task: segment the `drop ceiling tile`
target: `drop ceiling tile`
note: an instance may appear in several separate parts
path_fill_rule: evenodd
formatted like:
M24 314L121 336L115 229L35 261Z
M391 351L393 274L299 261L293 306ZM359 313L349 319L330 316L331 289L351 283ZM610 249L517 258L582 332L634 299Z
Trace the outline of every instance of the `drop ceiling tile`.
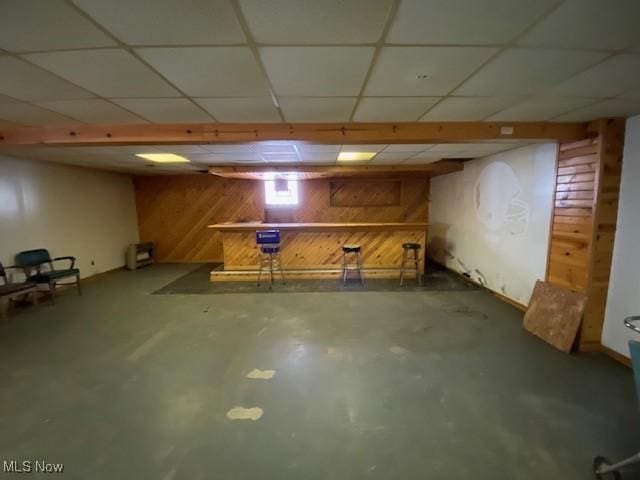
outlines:
M218 153L222 161L226 162L241 163L264 163L261 156L257 153Z
M446 97L422 117L420 121L479 121L507 106L514 101L502 98L492 97Z
M116 123L120 122L133 123L148 123L144 119L104 100L98 99L88 99L84 100L52 101L38 103L38 105L85 123Z
M494 48L484 47L384 47L381 51L365 89L365 96L439 96L447 94L498 50Z
M188 95L199 97L235 97L268 95L269 91L267 82L249 47L190 47L186 48L142 48L135 51L174 84Z
M285 153L261 153L260 155L263 161L270 163L298 163L300 160L297 154Z
M412 154L417 152L421 152L428 148L432 147L432 144L391 144L386 147L383 151L383 153L394 153L411 152Z
M338 152L325 152L318 151L314 152L304 152L300 154L300 158L302 162L309 163L322 163L329 164L336 163L337 157Z
M235 154L244 153L257 153L253 144L244 144L240 143L238 144L208 144L202 146L209 152L223 154L231 153Z
M331 98L297 97L279 97L279 104L286 121L291 122L344 122L348 121L356 101L356 97L335 97Z
M613 97L637 87L640 76L640 55L625 54L614 56L595 66L575 76L551 90L554 95L580 96L587 97Z
M627 48L638 41L638 18L640 18L640 3L636 0L618 0L611 2L600 0L568 0L551 14L536 25L517 42L522 45L544 47L552 47L613 50Z
M194 163L201 164L214 164L219 163L224 161L224 157L220 155L211 153L192 153L187 155L186 155L189 160Z
M434 105L441 97L363 97L360 101L356 110L353 120L365 122L390 122L417 121L420 116L430 107Z
M424 151L424 156L428 157L434 154L438 154L439 155L443 154L452 153L456 154L468 150L472 144L464 143L449 143L447 144L436 144L429 148Z
M155 123L188 123L209 122L213 121L212 117L189 100L185 98L153 98L135 99L112 99L113 102Z
M255 151L262 154L297 154L296 148L292 142L271 143L263 142L256 142L251 144Z
M342 145L340 152L380 152L388 146L384 144L353 144L351 145Z
M411 152L401 152L389 153L383 152L377 154L371 161L370 163L381 164L395 164L403 162L415 154Z
M302 153L325 152L336 153L336 157L341 148L341 145L328 145L318 144L302 143L297 146L298 150Z
M270 97L256 97L252 98L196 98L195 101L208 111L217 121L224 122L280 122L281 120L277 110Z
M146 0L73 0L77 5L121 40L129 45L178 45L246 43L245 37L229 0L165 0L151 4Z
M39 107L24 103L7 103L5 104L0 104L0 118L12 122L24 125L48 125L77 124L80 122L59 114Z
M116 45L113 40L64 0L1 0L0 5L2 13L0 17L0 47L9 51L20 52L39 50L103 47Z
M0 94L0 104L13 103L20 103L19 101L7 96L3 95Z
M0 94L8 95L22 100L29 101L62 100L88 98L93 97L92 94L35 66L16 58L6 56L0 58Z
M472 44L476 45L489 44L502 44L508 42L532 23L556 1L552 0L535 1L525 0L402 0L387 38L387 43L430 44Z
M207 149L202 145L153 145L154 149L167 153L173 153L178 155L199 154L204 154L208 153Z
M461 156L466 157L478 157L490 155L512 149L517 148L517 145L510 144L490 143L481 143L479 144L466 144L465 147L461 153Z
M536 97L524 101L495 114L486 120L491 121L545 121L572 110L594 103L595 99L572 97Z
M254 38L258 43L281 44L334 44L375 43L382 33L384 24L392 4L392 0L273 0L239 0L242 10Z
M588 121L600 118L613 117L629 117L640 113L640 99L633 100L627 99L608 99L597 103L560 116L553 119L555 121L566 121L570 122L579 121Z
M76 84L105 97L163 97L180 96L178 92L163 79L133 55L122 49L104 49L102 50L86 50L30 54L23 56L28 60Z
M276 94L286 96L353 96L359 93L370 63L374 49L370 47L262 47L259 52Z
M598 52L536 49L524 49L514 48L507 50L494 59L456 90L455 94L463 96L499 96L522 95L530 94L563 81L582 70L603 59L606 54Z

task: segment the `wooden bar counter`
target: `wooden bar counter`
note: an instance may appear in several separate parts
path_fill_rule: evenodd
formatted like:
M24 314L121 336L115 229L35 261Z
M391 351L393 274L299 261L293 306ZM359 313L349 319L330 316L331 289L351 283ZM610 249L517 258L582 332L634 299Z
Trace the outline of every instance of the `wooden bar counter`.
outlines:
M281 255L285 276L301 279L338 277L342 264L342 245L356 243L361 245L365 275L381 278L397 278L403 255L402 244L408 242L419 243L422 247L419 255L424 256L427 229L428 223L271 223L247 222L245 223L226 223L211 225L208 228L222 232L223 243L224 269L214 270L211 275L211 281L247 280L257 271L259 252L255 236L257 230L278 229L281 233ZM421 272L424 267L424 262L420 261Z

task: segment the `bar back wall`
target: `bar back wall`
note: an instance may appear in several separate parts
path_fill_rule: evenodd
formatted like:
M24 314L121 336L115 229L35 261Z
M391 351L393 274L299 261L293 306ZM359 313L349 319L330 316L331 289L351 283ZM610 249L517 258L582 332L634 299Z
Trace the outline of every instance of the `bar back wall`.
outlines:
M429 180L424 178L410 179L337 179L305 180L299 182L299 204L295 207L265 208L265 194L263 181L226 179L211 175L139 176L134 179L140 241L155 241L158 262L217 262L223 259L222 239L219 232L207 229L207 225L226 222L261 221L292 223L336 222L427 222L429 207Z

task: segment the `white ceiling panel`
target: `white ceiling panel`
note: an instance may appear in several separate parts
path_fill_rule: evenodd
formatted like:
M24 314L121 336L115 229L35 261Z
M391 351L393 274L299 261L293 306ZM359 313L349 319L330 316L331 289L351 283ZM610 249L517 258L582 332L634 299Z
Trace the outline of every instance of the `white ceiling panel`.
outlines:
M625 54L627 55L617 55L573 77L552 90L554 95L580 96L587 97L613 97L637 87L640 80L640 55Z
M189 100L185 98L153 98L133 99L112 99L112 101L133 112L155 123L170 123L211 122L213 119L204 111Z
M435 106L420 119L422 121L478 121L482 120L513 102L504 98L490 97L447 97Z
M280 97L279 102L286 121L291 122L343 122L348 121L356 101L356 97L334 97L330 98L296 97Z
M223 162L228 163L265 163L259 153L218 153Z
M479 45L506 43L531 24L558 0L445 0L402 0L387 39L388 43L411 44L474 44Z
M428 148L432 148L433 144L390 144L384 149L383 153L404 153L409 152L412 154L417 152L421 152Z
M613 117L629 117L640 113L640 99L630 100L632 99L608 99L597 103L554 118L554 121L565 121L569 122L582 121L587 121L598 118Z
M252 98L197 98L195 100L220 122L280 122L281 120L277 110L273 103L271 97L254 97Z
M302 162L309 163L320 163L329 164L336 163L337 159L337 151L335 152L302 152L299 157ZM340 148L337 145L336 148Z
M495 114L487 119L489 121L545 121L550 119L559 115L595 102L595 99L590 98L568 97L535 97L524 101Z
M240 143L236 144L211 144L203 145L201 146L209 152L220 154L235 153L233 154L248 153L257 153L256 149L254 144L243 144Z
M261 57L276 94L286 96L351 96L359 93L370 63L374 49L369 47L265 47L260 49Z
M345 152L380 152L388 146L384 144L353 144L351 145L342 145L340 151Z
M301 143L297 145L297 149L302 153L313 153L317 152L322 153L335 153L334 158L337 157L337 152L339 152L341 147L340 145L329 145L317 144Z
M239 0L242 10L255 40L260 43L277 44L341 44L374 43L379 39L392 3L390 0L255 0Z
M74 0L74 3L105 27L122 41L131 45L181 45L246 43L245 37L229 0L165 0L151 3L147 0Z
M261 153L260 155L263 161L270 163L298 163L300 160L297 154L289 153Z
M486 143L480 143L478 144L466 144L464 149L462 150L461 155L464 157L478 157L490 155L509 150L516 148L519 148L517 144Z
M87 99L85 100L76 100L60 101L40 102L38 105L62 114L85 123L148 123L144 119L126 110L101 99Z
M188 48L144 48L136 50L137 53L185 93L192 96L205 97L233 97L269 95L268 85L260 68L251 51L248 47L190 47Z
M447 94L498 50L494 48L482 47L385 47L381 51L365 90L365 96L439 96Z
M262 142L256 142L252 144L254 150L259 153L276 153L297 154L296 145L292 142L282 141L278 143Z
M220 155L211 153L191 153L185 156L192 162L200 164L211 165L224 162L224 157Z
M441 97L365 97L360 100L353 119L354 121L371 122L390 122L417 121L420 116L430 107L434 105Z
M163 97L178 96L179 93L151 69L125 50L117 49L104 49L102 50L85 50L29 54L24 57L30 61L76 84L105 97Z
M524 94L530 94L568 79L571 76L603 59L606 54L598 52L537 49L509 49L499 55L456 90L455 94L465 96L504 96Z
M391 153L381 152L376 155L369 163L380 164L395 164L403 162L409 158L414 155L414 153L408 152L399 152Z
M39 68L19 59L7 56L0 57L0 93L24 100L29 101L59 100L78 99L94 97L90 93L67 82Z
M536 25L519 40L518 44L530 46L614 50L626 48L638 42L638 18L640 18L640 2L636 0L567 0L554 12Z
M5 103L0 105L0 118L12 122L24 125L50 125L73 124L78 124L79 122L70 118L48 110L32 105L24 103Z
M114 46L115 42L107 35L66 2L62 0L0 0L0 47L9 51L18 52L41 50L80 48Z

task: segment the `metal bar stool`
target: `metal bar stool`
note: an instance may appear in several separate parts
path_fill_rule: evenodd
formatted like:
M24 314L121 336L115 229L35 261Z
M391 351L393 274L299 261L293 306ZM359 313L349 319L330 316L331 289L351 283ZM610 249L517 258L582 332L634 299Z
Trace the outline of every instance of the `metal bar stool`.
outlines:
M403 256L400 274L400 286L404 285L403 284L405 271L412 271L415 273L418 285L421 285L421 277L419 267L419 251L422 246L418 243L403 243ZM407 266L407 263L412 260L415 266L413 267ZM411 258L409 258L409 252L413 252Z
M359 244L346 244L342 246L343 256L343 264L342 269L343 285L346 285L347 276L347 272L352 270L357 271L362 285L365 284L364 278L362 270L361 247ZM349 257L355 257L355 263L349 263Z
M257 281L257 286L260 286L260 281L263 271L266 270L269 274L269 289L272 289L274 278L274 271L279 271L284 286L285 282L285 278L282 268L280 253L280 234L279 230L264 230L256 232L256 242L260 248L259 271Z

